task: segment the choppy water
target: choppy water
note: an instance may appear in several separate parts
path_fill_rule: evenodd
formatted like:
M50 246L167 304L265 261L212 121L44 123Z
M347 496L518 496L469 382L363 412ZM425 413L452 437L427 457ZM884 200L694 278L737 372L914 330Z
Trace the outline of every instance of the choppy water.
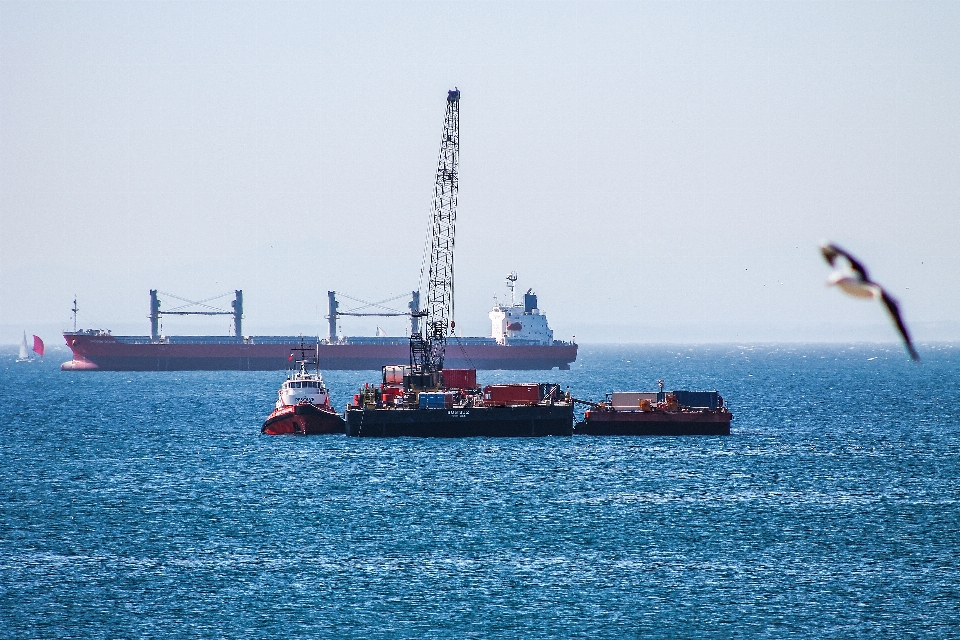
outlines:
M280 372L60 373L57 353L39 365L15 365L12 351L0 359L0 635L11 637L356 637L807 637L957 636L960 618L960 347L926 347L922 366L914 366L898 347L581 347L581 358L570 372L481 372L481 383L508 380L560 381L580 397L602 399L605 390L653 389L661 376L669 388L718 388L734 412L733 435L726 438L568 438L447 441L261 437L258 431L283 376ZM326 377L340 408L371 372L327 372Z

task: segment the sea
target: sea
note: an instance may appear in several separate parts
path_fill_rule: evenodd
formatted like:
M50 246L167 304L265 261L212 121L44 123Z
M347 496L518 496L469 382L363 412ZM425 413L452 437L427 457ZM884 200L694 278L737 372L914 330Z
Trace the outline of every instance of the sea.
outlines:
M913 363L899 345L728 345L583 345L571 371L480 371L480 382L558 381L577 398L598 402L610 391L668 389L719 390L735 417L728 437L557 437L534 439L356 439L343 436L271 437L259 433L285 372L60 372L70 353L49 351L43 362L15 363L15 349L0 355L0 636L14 638L848 638L960 636L960 344L921 345L922 363ZM328 371L324 374L338 409L379 372Z

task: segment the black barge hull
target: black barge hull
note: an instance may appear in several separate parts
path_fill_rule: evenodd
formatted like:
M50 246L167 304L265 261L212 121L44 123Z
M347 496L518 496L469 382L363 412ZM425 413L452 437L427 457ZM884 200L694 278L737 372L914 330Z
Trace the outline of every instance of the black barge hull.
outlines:
M408 409L402 408L380 409L346 408L347 435L355 437L437 437L446 438L469 437L520 437L571 436L573 432L573 406L542 406L486 407L439 409Z
M576 423L574 434L606 436L679 436L702 435L730 435L730 429L732 414L726 411L713 411L676 413L625 411L588 411L584 421Z

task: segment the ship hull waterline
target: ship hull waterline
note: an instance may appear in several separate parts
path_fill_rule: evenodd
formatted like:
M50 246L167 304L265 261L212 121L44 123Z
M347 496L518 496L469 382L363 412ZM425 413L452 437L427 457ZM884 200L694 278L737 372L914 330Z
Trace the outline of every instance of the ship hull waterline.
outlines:
M573 406L553 405L532 406L432 409L373 409L348 407L346 411L347 435L355 437L423 437L430 438L571 436L573 432Z
M134 343L119 341L111 336L93 337L66 334L65 338L75 357L61 366L62 370L81 371L171 371L194 370L283 370L289 367L292 344L206 343L171 344L154 342ZM446 360L448 368L531 370L568 369L577 356L578 344L509 346L499 345L467 345L451 350ZM321 365L326 370L380 370L383 366L408 361L410 346L402 344L378 345L352 344L320 344L317 352Z

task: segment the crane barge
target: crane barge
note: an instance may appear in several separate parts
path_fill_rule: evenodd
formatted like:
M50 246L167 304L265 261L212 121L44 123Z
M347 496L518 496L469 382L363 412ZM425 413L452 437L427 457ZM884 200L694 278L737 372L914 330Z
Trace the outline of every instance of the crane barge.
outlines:
M573 435L573 401L558 385L538 383L488 386L482 389L477 385L476 369L445 369L447 337L454 331L454 251L458 180L460 91L455 89L448 92L442 139L434 189L430 233L429 271L420 275L427 288L427 302L425 308L414 313L423 323L412 323L408 364L384 366L381 384L362 388L345 412L348 435L362 437L464 437L477 436L496 437Z

